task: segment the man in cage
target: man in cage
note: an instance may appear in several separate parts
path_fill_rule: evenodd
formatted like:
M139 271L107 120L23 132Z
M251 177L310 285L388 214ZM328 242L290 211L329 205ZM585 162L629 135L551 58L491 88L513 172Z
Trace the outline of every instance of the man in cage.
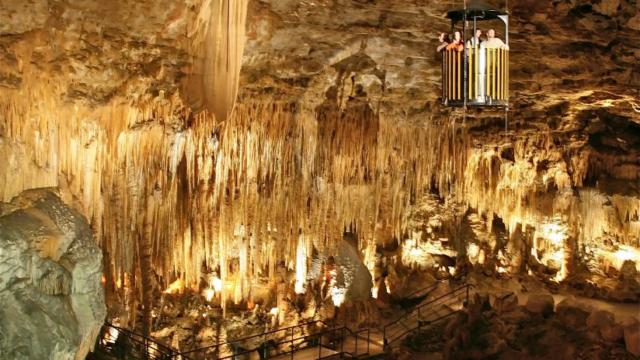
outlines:
M481 29L476 29L476 31L475 36L467 41L467 45L466 45L468 48L480 45L483 41L481 38L482 34L482 33Z
M487 32L487 40L482 43L482 44L485 48L496 49L503 49L507 50L509 49L507 45L499 38L498 39L495 35L495 30L490 28Z

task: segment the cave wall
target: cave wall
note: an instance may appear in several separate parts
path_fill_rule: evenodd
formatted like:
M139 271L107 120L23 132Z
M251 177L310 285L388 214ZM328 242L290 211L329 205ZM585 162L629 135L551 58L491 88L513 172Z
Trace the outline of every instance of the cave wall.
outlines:
M10 203L0 203L0 334L0 357L7 359L84 359L93 348L106 315L106 309L102 283L102 257L86 219L78 212L68 207L51 188L24 191Z
M448 5L439 2L391 1L249 1L247 10L245 47L236 109L228 118L193 111L182 81L193 76L200 54L192 52L194 36L208 3L195 1L135 2L62 2L41 0L28 12L17 2L3 2L0 15L5 21L0 29L0 156L0 192L5 201L29 188L55 186L90 220L114 283L122 285L146 257L165 282L177 275L194 284L201 278L202 262L219 269L222 279L231 278L228 263L238 259L245 282L258 276L272 277L277 260L294 269L300 231L308 251L336 247L346 226L357 229L360 250L369 269L373 270L376 245L409 239L411 211L428 191L478 213L482 222L499 217L512 238L529 227L542 248L573 249L553 266L566 273L584 253L605 258L593 271L604 272L604 262L620 267L614 254L637 256L639 244L640 115L638 111L638 4L632 1L525 1L511 6L512 100L506 132L503 113L470 110L466 115L438 105L440 61L434 52L436 33L449 29L443 17ZM235 67L230 68L229 82L233 84Z

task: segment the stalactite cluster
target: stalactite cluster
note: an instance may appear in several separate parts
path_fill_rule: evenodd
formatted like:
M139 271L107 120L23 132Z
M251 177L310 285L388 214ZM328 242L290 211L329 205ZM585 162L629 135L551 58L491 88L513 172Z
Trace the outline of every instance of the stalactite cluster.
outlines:
M240 106L228 121L219 121L204 115L194 116L182 108L179 100L159 98L142 105L112 104L94 110L57 103L53 94L42 91L17 91L4 97L2 136L14 147L34 150L20 159L20 163L36 162L32 168L15 172L3 188L6 199L25 188L37 186L59 186L65 188L91 220L98 239L107 253L115 279L119 279L149 252L157 275L176 274L195 284L200 277L203 263L213 269L220 267L220 276L225 280L231 262L240 255L239 270L248 282L257 275L271 274L279 258L294 268L298 234L303 234L308 247L322 248L340 239L345 226L356 226L364 249L376 244L375 224L383 220L390 232L399 236L402 232L402 210L418 192L427 190L435 183L450 183L449 172L440 170L454 167L455 156L444 158L437 153L448 147L462 146L461 136L455 146L453 136L437 127L422 129L400 129L380 119L366 103L328 114L319 108L318 121L308 114L300 114L292 104L249 104ZM367 125L356 131L350 127L362 116ZM139 246L148 242L150 249ZM241 297L249 295L246 287Z
M41 90L6 92L1 105L3 143L0 151L11 149L13 160L4 164L2 191L5 200L30 187L59 186L91 220L98 242L103 246L111 279L121 285L127 272L134 282L156 282L155 274L167 282L177 277L194 286L207 273L215 270L224 284L225 297L236 301L251 298L251 287L257 280L273 278L278 261L283 261L288 268L304 267L307 259L296 259L296 254L310 255L315 250L333 249L347 227L358 232L359 247L372 270L376 244L405 239L409 219L406 212L422 194L435 191L443 198L450 197L484 214L501 218L511 233L526 226L535 229L540 239L534 247L573 248L567 255L553 255L567 263L579 250L597 249L595 256L606 256L596 243L606 237L636 249L640 228L637 223L640 206L635 198L618 195L608 197L590 189L574 190L576 172L571 177L561 161L549 162L557 154L546 133L514 141L512 149L474 146L477 140L454 121L428 121L425 127L399 126L390 119L383 119L365 100L351 99L343 108L328 102L309 113L292 104L242 103L225 122L186 111L178 97L159 97L140 104L113 103L96 109L59 103L54 93ZM563 231L561 237L548 233L554 225ZM577 242L580 246L568 247L569 242ZM533 141L538 152L531 151Z

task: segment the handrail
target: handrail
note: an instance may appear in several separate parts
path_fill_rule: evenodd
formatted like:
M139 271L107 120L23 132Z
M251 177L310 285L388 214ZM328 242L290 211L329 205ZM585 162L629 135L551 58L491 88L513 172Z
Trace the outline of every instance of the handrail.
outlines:
M146 356L150 356L149 349L155 350L160 359L178 359L191 360L186 355L213 349L218 349L226 345L232 349L230 354L219 358L220 360L229 359L259 351L277 350L282 345L290 344L288 349L284 349L268 356L278 356L290 354L292 359L295 352L312 347L318 346L318 358L322 357L322 347L338 351L322 342L322 337L332 333L335 347L339 343L340 351L331 355L356 357L361 355L370 354L371 334L371 328L353 330L346 326L333 327L324 321L319 319L299 324L273 330L187 351L181 352L162 344L151 338L111 324L106 322L104 326L113 328L134 342L145 346ZM425 324L432 324L457 313L459 310L443 315L438 314L433 306L439 303L446 305L446 301L452 299L466 289L466 302L468 303L470 290L474 285L465 284L435 298L420 304L383 326L383 342L385 347L403 337L408 333L424 326L425 321L421 320L422 315L435 313L439 317L427 320ZM418 316L418 326L397 331L388 336L387 330L405 319L413 318ZM251 349L239 349L238 353L234 349L238 344L255 338L263 338L264 340L258 347ZM301 333L295 336L295 329L301 328L318 323L327 327L323 330L307 334ZM366 345L366 353L359 354L358 342L360 334L367 332ZM433 291L442 281L412 292L410 297L427 290ZM344 345L349 336L354 336L354 347L352 351L345 351ZM268 337L272 334L285 332L284 336L280 338ZM428 307L425 313L420 310Z
M169 346L163 344L152 338L135 332L112 324L108 322L104 322L106 326L116 329L119 333L124 334L131 338L135 337L139 337L147 341L157 345L161 348L170 352L177 352Z
M420 323L421 309L431 306L444 300L451 299L453 294L454 296L462 291L460 290L466 290L466 302L469 303L469 292L473 285L471 284L465 284L438 297L429 301L423 303L417 306L410 311L408 311L398 317L394 320L386 324L383 328L383 339L385 346L403 336L410 331L412 331L422 326ZM391 336L387 337L387 329L405 319L414 317L418 315L418 327L411 328L401 334L393 333L393 339ZM444 318L456 312L453 312L443 317ZM436 319L440 321L440 318Z
M307 335L299 336L294 338L292 332L292 337L289 339L285 339L272 343L272 347L276 348L281 345L290 344L290 348L274 355L275 356L287 355L290 354L293 359L293 354L298 351L316 346L318 346L318 359L322 358L322 348L327 346L322 344L322 335L332 334L334 339L337 332L341 334L339 338L341 349L337 354L342 355L347 354L353 357L359 356L358 351L358 334L367 331L367 352L361 355L370 353L370 328L363 329L355 331L346 326L341 326L341 327L326 329L322 331ZM348 351L344 351L345 332L355 337L355 344L353 353ZM259 346L258 348L245 350L228 355L219 358L219 360L233 359L238 356L250 354L261 349ZM317 344L304 346L300 347L294 347L294 344L299 341L304 341L311 339L317 339ZM282 329L291 329L296 327L294 326Z
M416 311L427 306L437 302L440 300L456 293L463 289L474 286L469 284L465 284L457 288L434 299L422 303L415 307L410 311L406 312L394 320L386 324L385 327L392 325L397 322L406 317L407 317Z
M426 290L429 290L428 294L429 293L434 290L442 283L443 283L443 280L437 280L437 281L430 285L417 290L407 295L406 298L410 298L415 296L417 294Z
M103 325L103 333L105 329L110 338L109 328L115 329L117 332L117 336L113 340L113 344L115 344L120 336L124 336L136 345L142 346L144 348L138 350L144 351L142 357L146 359L174 359L179 355L179 351L163 344L152 338L112 324L106 321ZM98 345L102 346L102 349L108 352L106 345L106 339L101 336L98 341ZM181 359L188 360L190 359L186 356ZM126 351L127 347L122 349Z
M414 331L419 328L423 326L420 322L417 327L407 329L404 331L400 333L395 333L393 338L389 339L390 340L385 339L385 345L389 346L388 345L402 338L407 334ZM438 318L431 320L428 321L428 324L433 324L438 322L455 314L457 312L453 312L446 314L438 317Z
M183 352L179 353L179 355L191 354L197 352L206 351L210 349L219 348L226 345L232 345L247 341L253 339L262 337L266 339L267 336L273 334L281 332L286 332L297 328L301 328L309 325L318 324L318 323L328 327L331 326L322 320L318 319L307 322L282 328L275 329L265 332L257 334L247 336L240 338L229 340L215 344L204 347L198 348ZM309 334L306 336L311 336L314 334ZM254 349L250 351L257 351ZM290 332L293 334L293 331Z

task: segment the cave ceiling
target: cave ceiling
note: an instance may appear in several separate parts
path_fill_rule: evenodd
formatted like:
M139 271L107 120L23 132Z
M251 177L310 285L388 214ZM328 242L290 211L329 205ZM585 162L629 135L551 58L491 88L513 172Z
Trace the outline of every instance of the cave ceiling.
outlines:
M253 0L249 2L246 26L247 42L242 63L239 102L282 102L313 110L322 103L333 86L344 99L358 91L381 115L399 123L421 126L431 114L451 115L450 111L437 105L440 85L439 57L434 51L437 34L450 28L445 12L463 3L435 1L399 0L355 1L329 0L275 1ZM179 91L192 60L188 54L188 38L197 22L202 1L79 1L33 0L29 2L3 1L0 11L0 87L10 89L22 88L32 81L46 81L59 88L66 101L99 104L115 101L133 102L160 94L175 94ZM589 133L588 141L602 147L613 147L626 151L637 146L637 138L623 133L638 132L639 120L638 90L640 86L640 4L629 0L517 1L510 4L511 122L518 129ZM470 111L468 116L490 118L497 115ZM609 137L619 139L601 141L599 134L606 129ZM478 121L470 125L482 128L487 122ZM593 125L591 120L603 117L608 119Z

